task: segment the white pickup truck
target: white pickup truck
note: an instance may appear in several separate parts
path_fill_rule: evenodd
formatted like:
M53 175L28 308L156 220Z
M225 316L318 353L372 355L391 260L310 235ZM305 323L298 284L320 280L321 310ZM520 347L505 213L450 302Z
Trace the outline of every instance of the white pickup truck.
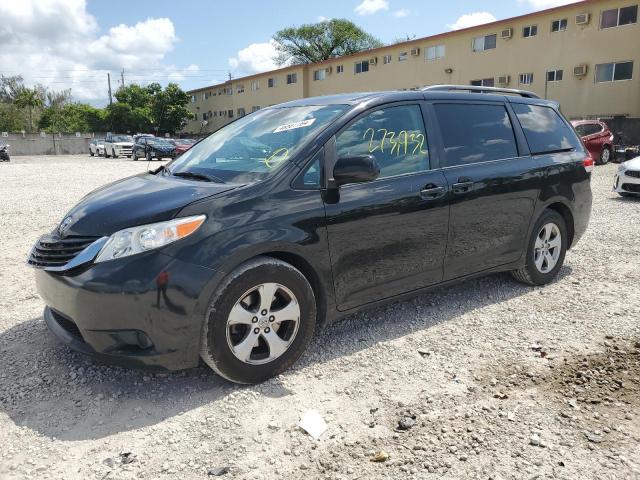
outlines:
M104 141L104 151L105 157L112 157L116 158L120 156L125 156L131 159L133 143L133 139L131 135L123 134L115 134L108 132Z

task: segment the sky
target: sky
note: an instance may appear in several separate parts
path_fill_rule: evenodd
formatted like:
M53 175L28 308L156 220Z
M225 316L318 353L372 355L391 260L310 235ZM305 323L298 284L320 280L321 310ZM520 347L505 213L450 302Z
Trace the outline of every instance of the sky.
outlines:
M421 37L519 15L572 2L568 0L487 0L480 2L469 0L325 0L316 2L299 0L246 0L242 3L207 0L0 0L0 75L22 75L27 85L40 83L54 90L71 89L74 100L101 106L108 102L107 72L111 73L112 90L117 89L123 75L125 83L175 82L186 90L222 82L230 75L237 77L276 68L273 58L276 49L271 38L278 29L334 18L347 18L385 43L413 36Z

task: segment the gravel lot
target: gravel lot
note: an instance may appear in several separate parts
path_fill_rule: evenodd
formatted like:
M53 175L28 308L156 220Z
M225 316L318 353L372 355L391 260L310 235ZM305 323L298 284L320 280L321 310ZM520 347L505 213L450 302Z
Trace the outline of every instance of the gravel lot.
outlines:
M23 264L28 250L39 234L52 229L71 205L96 186L146 169L147 162L60 156L35 158L17 157L0 166L0 227L4 238L0 245L0 362L0 478L111 479L144 478L203 479L215 474L234 479L508 478L640 478L640 254L640 200L619 198L610 191L615 165L596 168L593 178L594 206L590 228L576 248L569 253L558 281L544 288L529 288L516 283L507 275L493 275L354 316L322 331L293 370L260 386L236 386L223 381L204 367L176 374L156 375L100 365L71 352L48 333L41 316L44 305L36 293L32 272ZM306 409L316 409L328 423L328 429L317 442L296 426Z

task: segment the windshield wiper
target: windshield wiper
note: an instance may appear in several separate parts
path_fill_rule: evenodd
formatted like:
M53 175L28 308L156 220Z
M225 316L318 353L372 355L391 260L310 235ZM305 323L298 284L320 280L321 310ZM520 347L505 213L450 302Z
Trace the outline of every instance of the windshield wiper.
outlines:
M187 171L181 172L172 172L172 175L177 177L210 182L220 183L224 184L225 182L221 179L212 175L208 175L200 173L193 172Z

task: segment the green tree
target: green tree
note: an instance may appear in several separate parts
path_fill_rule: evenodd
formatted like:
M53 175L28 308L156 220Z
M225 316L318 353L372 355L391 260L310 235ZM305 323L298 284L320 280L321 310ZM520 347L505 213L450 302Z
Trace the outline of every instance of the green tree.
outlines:
M20 92L24 87L23 81L23 77L19 75L15 76L11 76L7 77L3 75L0 75L0 102L5 103L13 103Z
M344 19L332 19L312 24L305 24L299 27L290 27L278 31L273 38L277 45L278 54L275 61L280 65L290 62L294 64L305 64L323 61L331 58L355 53L365 50L379 47L383 45L379 40L361 29L351 21Z
M0 131L17 132L24 130L26 126L25 116L24 116L23 112L12 103L6 103L0 102Z
M50 133L56 133L93 132L105 130L105 111L86 104L78 103L70 103L60 107L54 106L47 107L42 114L39 123L40 128Z
M187 121L192 118L192 114L187 107L189 100L189 95L179 88L177 84L171 83L163 90L156 90L151 107L151 118L155 132L166 132L173 134L178 130L185 126Z
M17 95L14 102L17 107L28 109L29 121L29 132L33 132L33 109L38 108L43 106L43 100L40 92L36 89L22 88Z

